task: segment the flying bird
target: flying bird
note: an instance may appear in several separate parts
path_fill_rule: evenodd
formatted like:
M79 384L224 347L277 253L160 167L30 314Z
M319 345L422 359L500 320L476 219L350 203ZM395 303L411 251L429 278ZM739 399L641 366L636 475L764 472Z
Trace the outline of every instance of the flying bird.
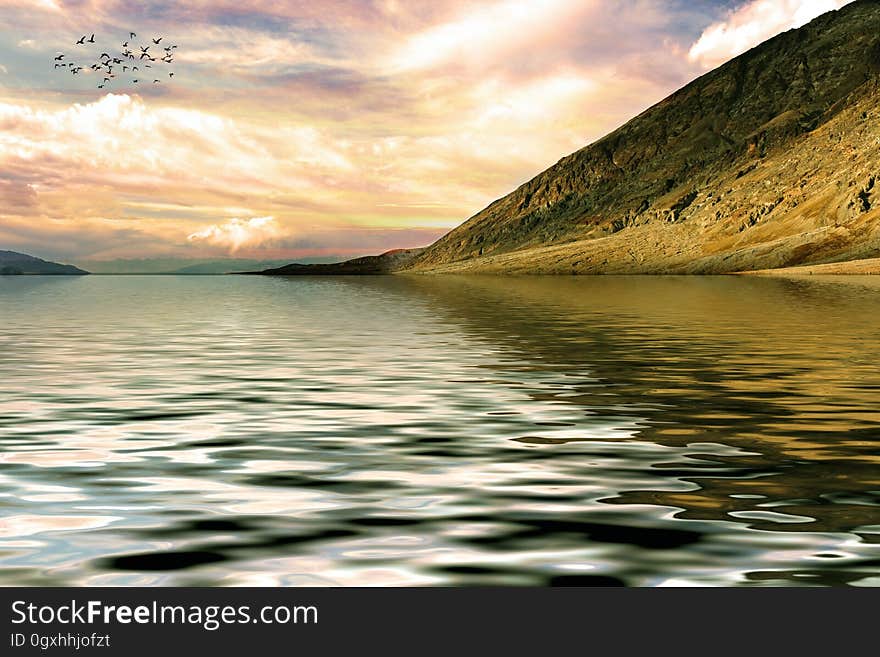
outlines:
M133 78L134 73L139 71L139 68L153 68L152 63L158 61L169 66L163 70L168 73L167 79L161 77L161 71L156 72L160 77L153 80L153 84L160 84L174 78L176 73L168 70L173 62L174 49L179 47L175 44L159 45L164 42L165 36L150 37L145 46L134 43L138 33L129 32L130 38L121 43L121 47L113 53L102 52L97 59L90 64L79 65L73 61L66 61L66 54L57 51L54 60L54 69L68 69L72 75L77 75L87 69L102 74L103 81L95 86L99 89L103 89L115 82L120 83L124 78L135 84L150 81ZM82 35L73 42L77 45L95 44L95 33L89 35ZM151 55L150 50L154 46L162 50L161 56L156 50L156 55ZM114 67L122 68L121 72L113 74ZM122 75L131 71L132 78Z

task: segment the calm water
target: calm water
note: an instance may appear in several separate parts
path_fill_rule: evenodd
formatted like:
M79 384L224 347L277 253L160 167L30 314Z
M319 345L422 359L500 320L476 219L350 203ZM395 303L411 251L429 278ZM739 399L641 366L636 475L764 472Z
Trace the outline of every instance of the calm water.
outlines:
M0 277L0 585L461 585L480 584L771 585L880 585L880 278L815 279L699 278L316 278L91 276L87 277Z

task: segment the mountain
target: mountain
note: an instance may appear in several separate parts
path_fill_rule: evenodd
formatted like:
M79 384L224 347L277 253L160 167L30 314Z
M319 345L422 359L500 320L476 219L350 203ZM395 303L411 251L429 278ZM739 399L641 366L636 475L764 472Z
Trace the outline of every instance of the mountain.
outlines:
M395 249L377 256L367 256L339 263L312 264L294 263L282 267L256 272L260 274L282 276L305 275L367 275L388 274L401 270L410 264L424 249Z
M822 16L802 28L783 33L694 81L604 138L567 157L448 233L405 266L408 271L542 273L718 273L866 259L880 254L880 1L861 0Z
M163 257L153 258L102 260L87 260L80 263L94 273L107 274L221 274L282 266L290 261L281 259L263 260L236 258L214 259L201 259ZM309 262L337 262L343 258L337 257L315 257L304 261Z
M0 250L0 275L32 274L51 275L84 275L90 273L71 265L59 264L17 252Z

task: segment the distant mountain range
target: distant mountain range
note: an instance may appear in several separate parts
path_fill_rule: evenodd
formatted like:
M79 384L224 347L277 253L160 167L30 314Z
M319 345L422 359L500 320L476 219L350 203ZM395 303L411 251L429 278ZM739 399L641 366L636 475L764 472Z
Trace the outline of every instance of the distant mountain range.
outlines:
M90 273L77 267L48 261L28 255L11 251L0 251L0 275L85 275Z
M264 260L232 258L220 259L147 258L85 261L81 263L87 266L88 270L71 265L59 264L22 253L0 250L0 275L35 274L57 274L80 275L93 273L98 274L163 274L186 275L207 275L235 273L281 267L288 264L289 260ZM306 258L302 260L303 265L337 263L343 258L329 256Z
M285 259L249 259L237 258L215 259L167 258L150 258L99 260L86 260L80 263L94 273L103 274L168 274L201 275L222 274L278 267L290 262ZM317 257L304 259L305 262L338 262L342 257Z
M880 253L880 1L861 0L820 17L804 27L781 34L694 81L607 136L569 156L482 211L422 251L385 263L388 271L575 274L646 273L720 273L871 259Z

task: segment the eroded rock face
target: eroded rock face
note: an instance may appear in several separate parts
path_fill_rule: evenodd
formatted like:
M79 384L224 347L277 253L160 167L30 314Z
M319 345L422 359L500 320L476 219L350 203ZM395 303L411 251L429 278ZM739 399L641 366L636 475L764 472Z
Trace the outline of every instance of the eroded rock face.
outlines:
M880 195L877 190L880 171L880 2L863 0L819 18L799 30L784 33L693 82L606 137L569 156L507 196L500 199L431 246L410 265L413 269L507 271L558 273L697 271L720 272L880 255Z

